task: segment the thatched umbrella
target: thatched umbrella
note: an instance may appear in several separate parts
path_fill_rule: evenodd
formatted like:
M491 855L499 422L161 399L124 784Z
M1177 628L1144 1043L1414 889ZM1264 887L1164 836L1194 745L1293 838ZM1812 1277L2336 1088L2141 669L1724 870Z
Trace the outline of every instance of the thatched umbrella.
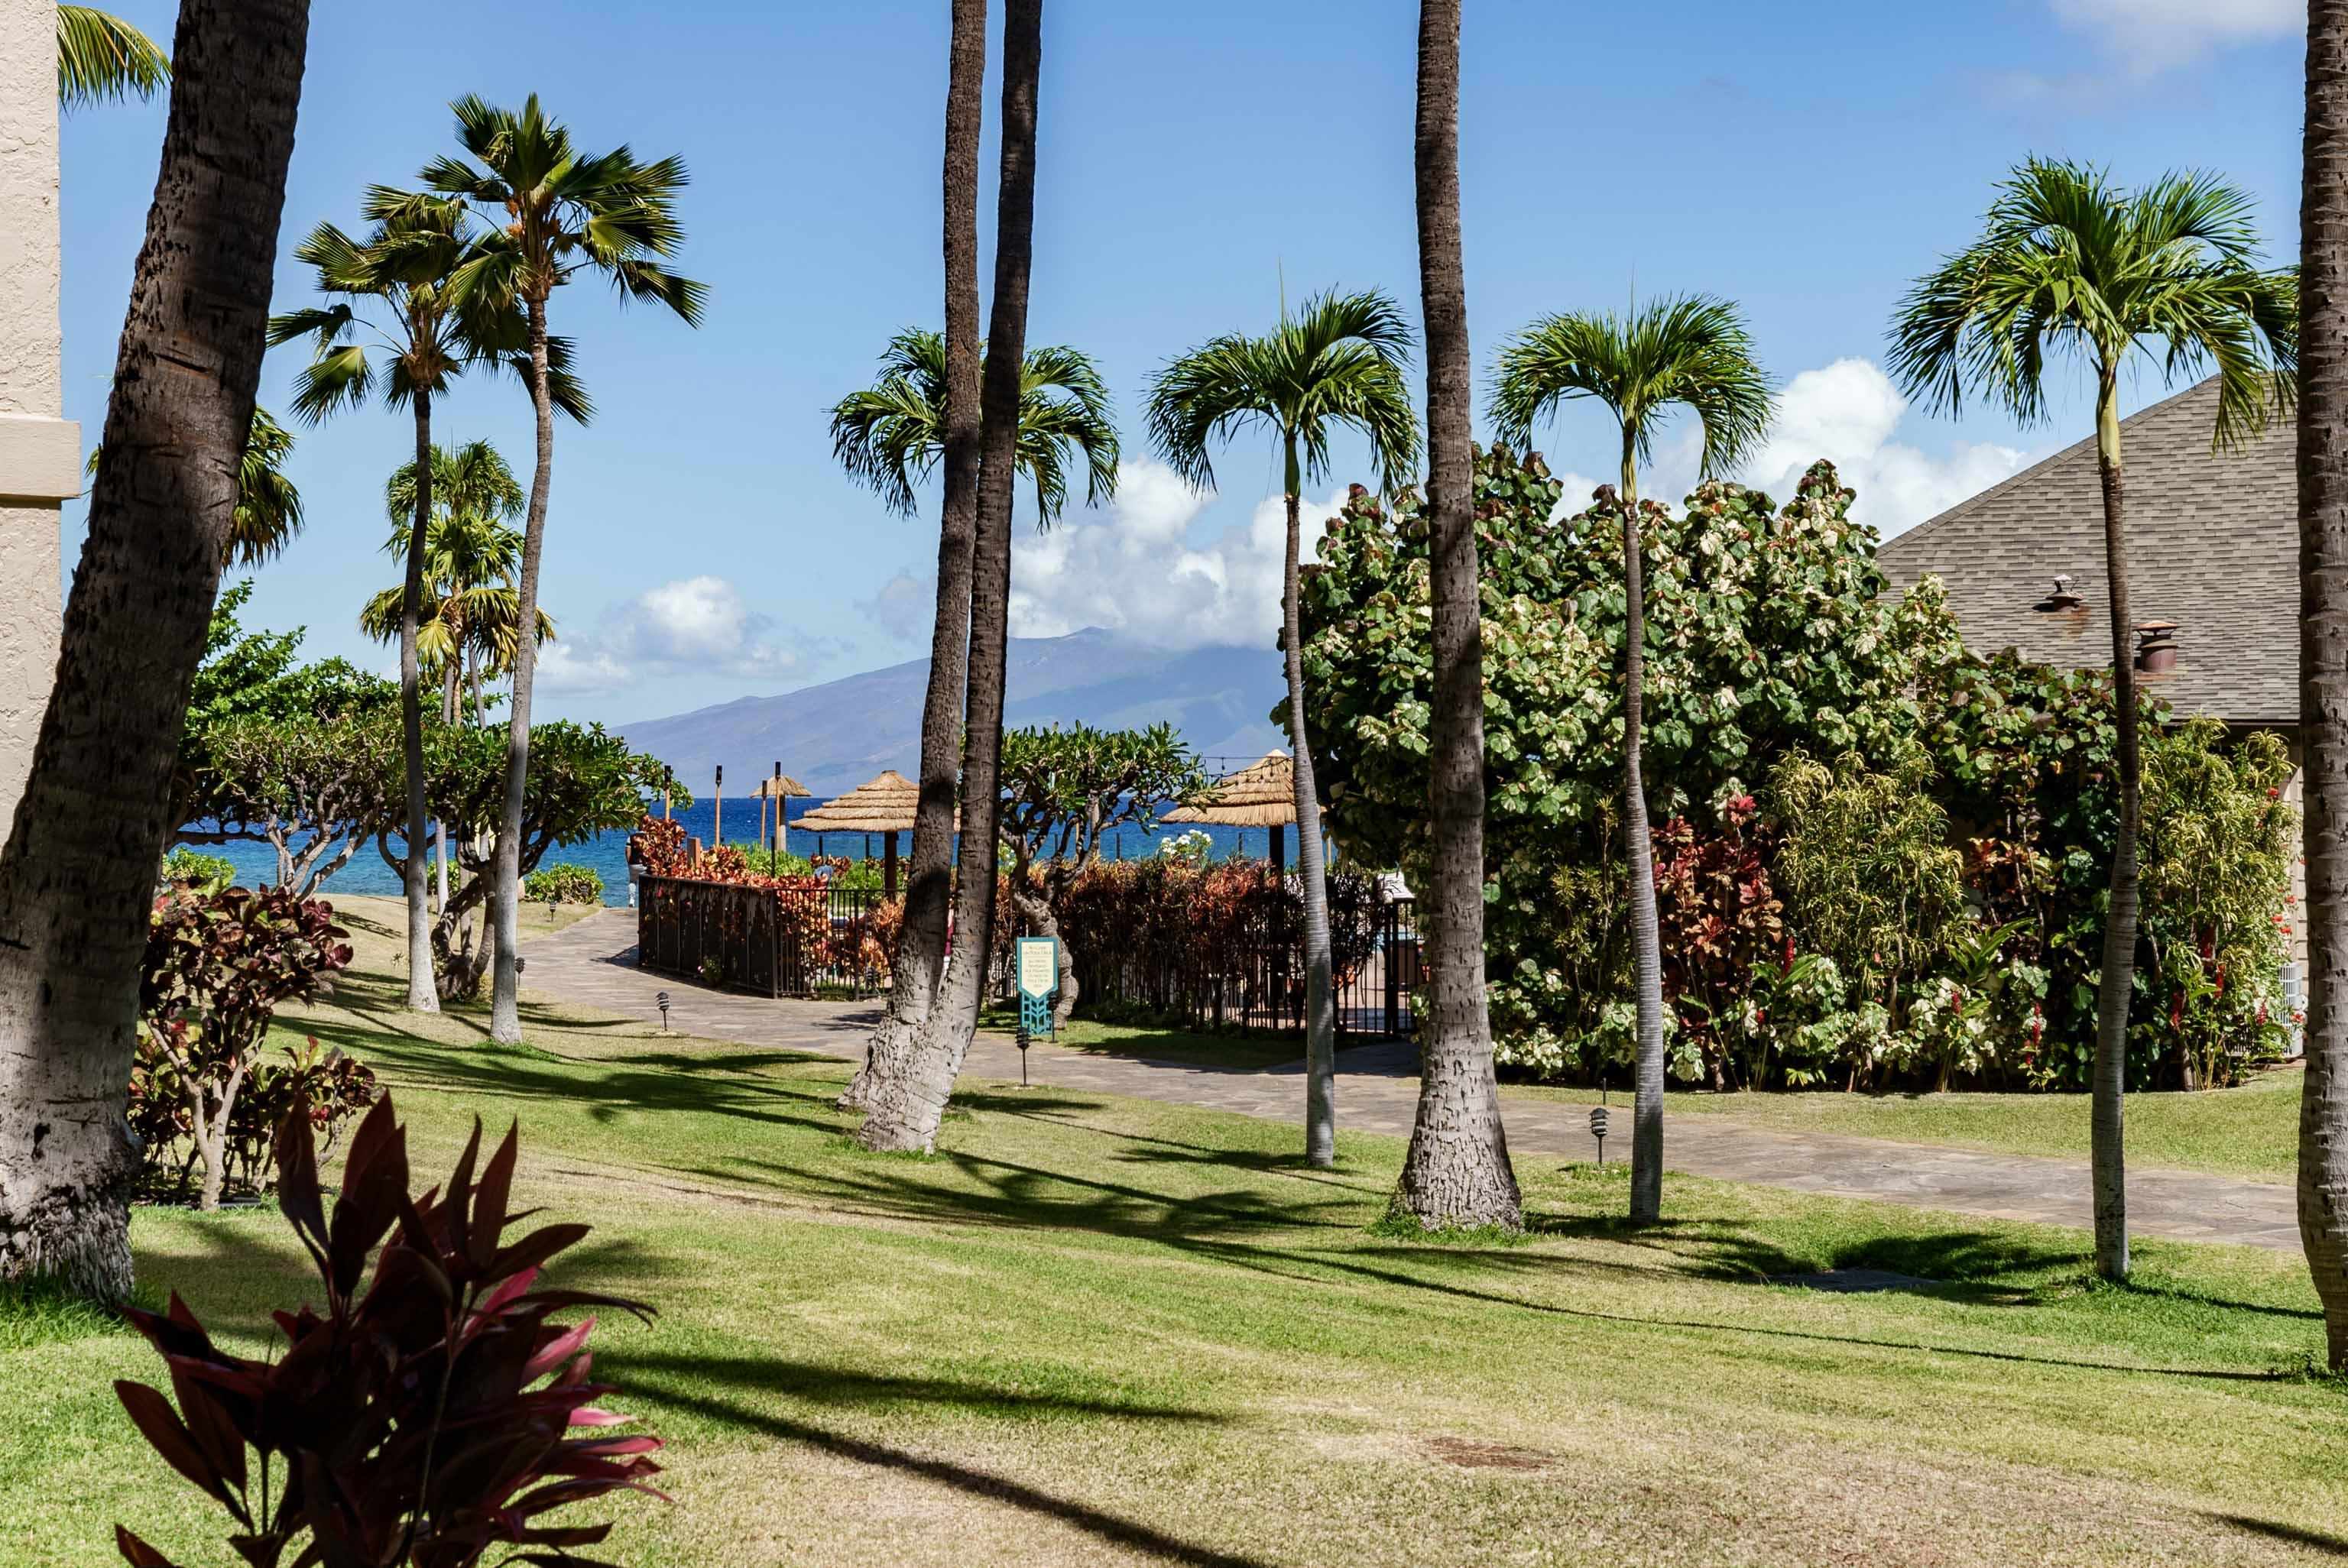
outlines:
M920 794L919 785L893 770L890 770L808 812L791 825L801 831L821 834L834 832L880 833L884 835L884 897L895 897L898 874L898 833L912 829Z
M779 853L786 845L786 810L788 798L811 798L813 793L789 775L783 774L778 761L772 777L761 781L753 794L761 803L761 837L766 840L768 830L767 800L775 800L771 844L773 850Z
M1240 827L1260 826L1270 829L1270 861L1276 871L1285 866L1285 828L1296 822L1292 763L1288 753L1274 750L1249 767L1222 778L1195 804L1174 808L1160 819L1163 823L1212 825Z

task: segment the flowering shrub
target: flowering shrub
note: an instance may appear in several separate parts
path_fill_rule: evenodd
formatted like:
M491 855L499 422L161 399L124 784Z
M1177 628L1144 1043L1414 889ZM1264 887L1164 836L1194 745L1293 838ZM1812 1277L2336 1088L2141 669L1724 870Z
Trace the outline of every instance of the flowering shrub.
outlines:
M307 1116L289 1117L279 1137L283 1209L315 1267L321 1300L273 1316L284 1347L255 1359L221 1348L175 1292L165 1314L127 1308L126 1317L167 1360L171 1393L126 1379L114 1387L132 1423L163 1460L224 1509L235 1527L229 1542L248 1564L320 1563L366 1568L473 1568L496 1553L495 1561L588 1565L573 1550L600 1542L611 1526L548 1524L549 1513L623 1489L654 1494L656 1437L612 1435L628 1418L598 1407L610 1387L589 1381L591 1317L571 1327L549 1319L582 1306L649 1313L634 1302L538 1286L542 1266L587 1235L586 1225L556 1223L507 1241L518 1142L511 1132L476 1178L479 1122L445 1184L412 1196L405 1136L386 1096L359 1127L329 1216ZM120 1525L117 1547L131 1568L172 1568L164 1553Z
M1166 838L1159 844L1158 853L1160 856L1195 867L1202 867L1210 863L1212 857L1212 839L1203 829L1193 829Z
M589 866L570 863L560 863L537 868L525 878L523 896L526 901L551 905L561 903L601 905L605 891L600 875Z
M157 900L143 963L138 1052L140 1072L133 1091L149 1103L133 1115L151 1132L168 1126L173 1137L152 1142L147 1156L150 1173L164 1168L173 1143L183 1138L202 1168L198 1205L214 1209L222 1195L238 1147L237 1112L276 1005L318 995L353 955L325 901L297 898L282 889L229 888L210 895L174 893ZM260 1177L249 1158L242 1163L250 1180Z

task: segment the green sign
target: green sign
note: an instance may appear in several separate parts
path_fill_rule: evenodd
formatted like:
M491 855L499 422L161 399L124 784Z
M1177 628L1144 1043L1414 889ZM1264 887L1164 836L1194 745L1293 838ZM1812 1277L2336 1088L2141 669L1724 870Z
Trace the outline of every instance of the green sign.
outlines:
M1017 989L1023 998L1039 1000L1049 999L1056 990L1058 961L1058 944L1056 938L1045 937L1030 937L1017 938L1015 969Z

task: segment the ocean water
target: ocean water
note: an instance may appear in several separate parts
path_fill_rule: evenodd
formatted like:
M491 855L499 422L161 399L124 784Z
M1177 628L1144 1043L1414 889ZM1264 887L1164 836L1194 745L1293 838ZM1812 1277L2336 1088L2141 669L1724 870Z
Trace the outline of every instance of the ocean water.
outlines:
M1269 856L1271 829L1170 825L1154 829L1128 825L1107 835L1101 849L1105 860L1137 859L1155 856L1167 840L1184 832L1203 831L1210 837L1216 860L1238 856L1260 860ZM624 906L628 890L624 851L629 834L616 831L577 845L550 849L541 865L567 863L587 866L602 877L607 905ZM401 886L373 842L367 843L325 884L326 894L397 895ZM820 854L880 860L885 853L882 835L830 833L820 835L789 827L785 849L800 856ZM275 852L266 842L193 846L228 859L236 866L238 882L248 886L273 882L276 876ZM759 800L750 797L725 801L723 816L726 841L740 843L758 837ZM700 800L674 814L688 835L711 844L718 813L713 801ZM788 801L788 818L795 818L824 803L813 798ZM1283 834L1286 861L1294 864L1295 835ZM911 834L899 834L900 856L910 852Z

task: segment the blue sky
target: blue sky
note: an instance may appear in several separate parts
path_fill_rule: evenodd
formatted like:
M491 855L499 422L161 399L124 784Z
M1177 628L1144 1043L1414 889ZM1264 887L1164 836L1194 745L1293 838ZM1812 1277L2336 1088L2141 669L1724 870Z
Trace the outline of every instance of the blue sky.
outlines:
M939 316L938 170L946 7L942 0L575 5L510 0L494 5L317 6L279 267L279 309L308 298L291 245L321 218L352 225L365 184L404 181L451 140L446 101L465 91L515 102L533 88L591 149L618 142L689 161L685 269L713 289L698 332L578 284L556 298L556 329L574 335L601 413L591 428L561 427L541 598L564 631L547 666L541 712L623 722L804 684L924 653L935 510L901 521L839 475L824 434L827 405L863 382L891 331ZM1704 0L1629 7L1469 0L1463 62L1463 183L1470 319L1480 376L1500 338L1539 313L1694 289L1738 299L1787 396L1777 438L1749 477L1776 487L1816 455L1842 461L1869 519L1894 532L2085 431L2085 387L2057 399L2050 427L2023 431L1982 411L1953 423L1903 410L1879 373L1884 323L1907 282L1971 235L1995 177L2028 152L2106 161L2124 180L2182 164L2219 169L2252 190L2277 254L2296 243L2300 0L1980 0L1965 5ZM1063 0L1047 14L1031 341L1076 344L1104 366L1129 439L1120 503L1017 538L1014 630L1040 636L1097 622L1166 646L1269 643L1277 611L1276 471L1265 443L1237 446L1217 462L1218 495L1191 495L1148 460L1137 411L1156 365L1213 333L1267 325L1285 289L1384 286L1416 315L1410 152L1416 9L1409 0ZM394 579L380 490L412 437L403 416L370 409L303 433L293 467L310 516L304 537L259 574L250 620L309 627L312 649L386 663L353 624L362 598ZM164 119L160 103L76 111L63 130L67 410L96 439ZM446 403L441 439L493 438L528 477L530 411L514 383L481 381ZM1552 464L1577 476L1606 473L1612 436L1596 416L1572 416L1549 435ZM1666 440L1649 494L1675 494L1691 475L1685 445ZM272 354L262 400L283 411L301 351ZM172 6L118 0L114 7L168 41ZM1357 449L1344 446L1322 499L1356 476Z

